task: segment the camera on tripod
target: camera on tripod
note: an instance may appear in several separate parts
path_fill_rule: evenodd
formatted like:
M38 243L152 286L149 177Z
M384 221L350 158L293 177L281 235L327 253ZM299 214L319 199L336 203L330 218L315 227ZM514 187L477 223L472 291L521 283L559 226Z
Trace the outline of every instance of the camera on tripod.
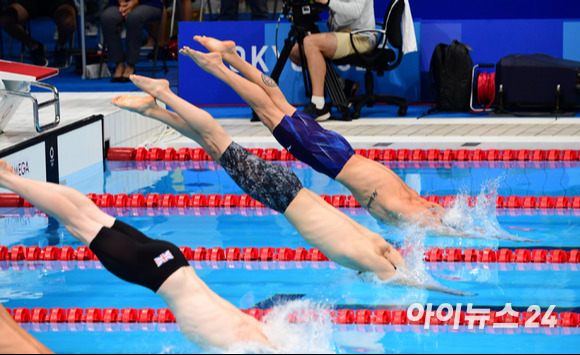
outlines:
M312 0L284 0L283 15L296 25L302 27L310 27L315 25L315 23L321 21L320 16L324 9L323 5Z

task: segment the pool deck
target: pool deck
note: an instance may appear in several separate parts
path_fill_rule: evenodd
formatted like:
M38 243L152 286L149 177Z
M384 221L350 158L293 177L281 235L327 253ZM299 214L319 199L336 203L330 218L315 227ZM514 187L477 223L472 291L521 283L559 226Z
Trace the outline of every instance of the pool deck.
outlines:
M321 123L324 128L340 133L356 148L376 148L464 149L580 149L580 118L576 117L456 117L446 117L437 117L429 116L421 118L410 116L405 117L363 118L349 122L335 121L327 121ZM94 115L102 115L106 118L113 117L121 111L110 103L111 98L123 92L70 93L60 94L61 106L61 128ZM251 122L247 119L218 119L226 131L239 143L249 147L279 147L268 130L260 122ZM0 152L39 136L33 125L32 107L25 101L0 135ZM168 135L160 129L157 137L153 136L140 144L155 142L155 146L166 147L197 146L188 139L177 135ZM51 109L43 109L40 116L42 122L50 119ZM38 93L38 100L43 100L44 93ZM134 95L140 92L129 92Z

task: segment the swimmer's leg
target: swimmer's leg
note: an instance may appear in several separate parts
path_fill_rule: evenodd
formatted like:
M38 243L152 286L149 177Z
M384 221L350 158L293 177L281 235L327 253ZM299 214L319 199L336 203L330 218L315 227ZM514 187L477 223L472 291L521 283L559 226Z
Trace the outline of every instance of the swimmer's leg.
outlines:
M268 95L257 85L235 73L225 66L220 53L204 53L193 50L188 47L180 49L180 53L186 55L196 62L200 67L224 82L237 92L240 97L250 105L258 115L264 124L272 131L281 122L285 115L272 101Z
M185 136L200 144L203 148L215 161L219 161L222 153L231 144L231 139L217 121L208 113L181 99L170 90L168 82L163 79L153 79L132 74L131 80L144 91L151 95L151 97L144 97L125 95L115 96L110 103L127 110L133 111L167 124ZM169 111L156 104L155 99L158 99L176 111L174 112Z
M113 225L115 219L102 211L91 201L83 194L69 187L43 182L36 181L20 177L14 173L5 161L0 161L0 186L9 189L23 198L39 209L56 219L67 228L71 234L82 242L87 246L93 240L103 226L109 227Z
M218 52L222 54L223 60L237 70L247 79L253 83L258 85L270 98L275 105L287 116L292 116L296 109L294 106L290 105L275 81L242 58L237 52L233 41L220 41L214 38L203 36L196 36L193 38L212 52Z
M0 353L5 354L53 354L50 350L30 334L27 332L17 323L14 320L6 310L2 304L0 304L0 334L3 334L0 338Z

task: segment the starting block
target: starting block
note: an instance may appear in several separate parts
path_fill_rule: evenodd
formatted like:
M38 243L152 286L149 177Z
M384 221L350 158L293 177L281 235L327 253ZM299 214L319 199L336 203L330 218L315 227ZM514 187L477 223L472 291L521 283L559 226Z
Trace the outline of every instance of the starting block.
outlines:
M33 117L36 130L40 133L57 126L60 122L60 103L58 90L52 85L39 82L42 80L55 76L59 73L58 69L0 60L0 134L14 114L17 108L24 99L31 100L33 107ZM50 123L45 125L40 125L39 114L39 110L48 106L54 106L55 110L54 120ZM53 92L53 98L44 102L39 103L36 97L30 93L30 86L38 87Z

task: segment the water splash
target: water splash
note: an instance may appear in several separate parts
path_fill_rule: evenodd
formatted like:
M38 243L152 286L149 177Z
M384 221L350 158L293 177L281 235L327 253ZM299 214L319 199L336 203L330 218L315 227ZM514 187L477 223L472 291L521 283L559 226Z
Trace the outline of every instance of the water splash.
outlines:
M364 273L364 282L379 285L392 285L405 287L405 290L399 290L397 297L397 304L401 306L410 305L417 302L422 303L427 300L428 292L421 287L427 283L435 283L435 281L429 274L424 259L425 249L425 242L427 233L425 229L417 225L409 225L403 231L405 238L400 250L406 265L399 265L396 275L392 279L384 281L379 279L376 275L369 273ZM412 284L416 286L407 287Z
M443 248L457 248L464 249L471 248L482 249L486 248L495 249L499 246L501 240L530 242L530 240L509 232L502 227L497 219L496 200L498 188L501 178L483 184L480 192L474 200L468 194L462 191L458 193L442 219L443 223L458 230L469 234L472 238L454 238L432 235L424 228L417 225L407 225L401 231L404 241L401 249L406 265L398 268L396 277L386 282L395 285L414 285L417 289L422 287L462 296L472 296L472 294L443 286L437 279L429 270L424 260L426 251L432 247ZM427 297L416 290L403 300L403 304L410 304L411 300L419 303ZM456 277L455 281L463 281L472 280L477 277L479 268L476 266L470 269L468 277ZM377 278L371 276L374 282L382 282Z
M275 307L273 312L266 317L266 326L264 331L270 340L276 344L281 352L288 353L335 353L335 348L332 336L332 323L329 315L327 311L327 307L308 300L298 300L289 302ZM294 317L297 322L289 322Z
M480 247L497 247L499 240L503 240L521 242L536 242L533 240L524 238L509 232L501 226L497 218L496 204L497 192L501 177L493 181L489 181L483 185L477 197L473 199L465 193L460 192L456 197L443 219L444 224L461 230L479 240L475 243Z
M425 254L427 250L426 241L430 241L432 238L427 238L428 232L426 228L414 224L407 225L403 231L404 241L400 251L406 264L397 266L397 271L394 277L390 280L382 281L374 275L366 275L366 281L377 284L400 286L405 287L407 291L398 299L398 304L402 306L417 303L424 303L428 296L429 291L440 292L457 296L476 296L474 294L451 287L443 285L433 276L429 270L425 261Z
M336 353L336 346L333 340L333 328L328 307L308 300L297 300L288 302L274 307L272 312L264 317L264 333L272 343L276 344L276 348L254 343L242 343L233 345L222 353L230 354L251 353L307 353L311 354Z

